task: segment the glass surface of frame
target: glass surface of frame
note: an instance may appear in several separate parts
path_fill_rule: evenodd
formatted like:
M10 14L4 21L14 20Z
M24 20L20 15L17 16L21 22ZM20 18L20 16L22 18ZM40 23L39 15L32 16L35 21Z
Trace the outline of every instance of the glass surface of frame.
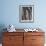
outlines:
M34 5L20 5L19 8L19 21L22 22L34 22Z

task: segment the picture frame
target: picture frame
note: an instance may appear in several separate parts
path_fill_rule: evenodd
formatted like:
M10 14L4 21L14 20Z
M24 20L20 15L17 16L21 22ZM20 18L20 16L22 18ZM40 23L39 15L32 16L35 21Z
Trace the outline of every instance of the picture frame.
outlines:
M23 22L26 23L30 22L34 22L34 5L20 5L19 8L19 21L23 23Z

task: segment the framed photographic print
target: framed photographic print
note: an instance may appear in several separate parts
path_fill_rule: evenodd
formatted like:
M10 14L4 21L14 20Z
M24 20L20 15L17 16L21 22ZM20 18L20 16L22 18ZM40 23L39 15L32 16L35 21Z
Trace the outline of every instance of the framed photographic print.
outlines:
M20 5L19 8L19 21L22 22L34 22L34 5Z

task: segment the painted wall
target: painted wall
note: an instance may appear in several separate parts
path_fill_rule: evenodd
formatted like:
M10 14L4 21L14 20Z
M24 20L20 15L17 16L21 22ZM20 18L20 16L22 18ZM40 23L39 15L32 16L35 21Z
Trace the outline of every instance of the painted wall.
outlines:
M46 5L46 0L1 0L1 9L0 22L0 26L2 24L6 26L10 24L12 24L17 28L27 28L31 27L29 28L34 27L40 27L38 26L45 28L46 28L46 20L45 22L46 18L46 7L45 3ZM33 5L34 3L34 23L20 23L19 20L19 5Z

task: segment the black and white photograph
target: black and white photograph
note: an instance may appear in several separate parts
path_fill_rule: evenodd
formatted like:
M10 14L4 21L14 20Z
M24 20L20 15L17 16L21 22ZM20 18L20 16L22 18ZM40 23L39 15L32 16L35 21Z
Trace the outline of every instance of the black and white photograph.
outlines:
M34 10L34 6L32 5L20 5L20 11L19 9L20 14L20 18L19 16L21 22L33 22L34 16L34 12L33 14Z

